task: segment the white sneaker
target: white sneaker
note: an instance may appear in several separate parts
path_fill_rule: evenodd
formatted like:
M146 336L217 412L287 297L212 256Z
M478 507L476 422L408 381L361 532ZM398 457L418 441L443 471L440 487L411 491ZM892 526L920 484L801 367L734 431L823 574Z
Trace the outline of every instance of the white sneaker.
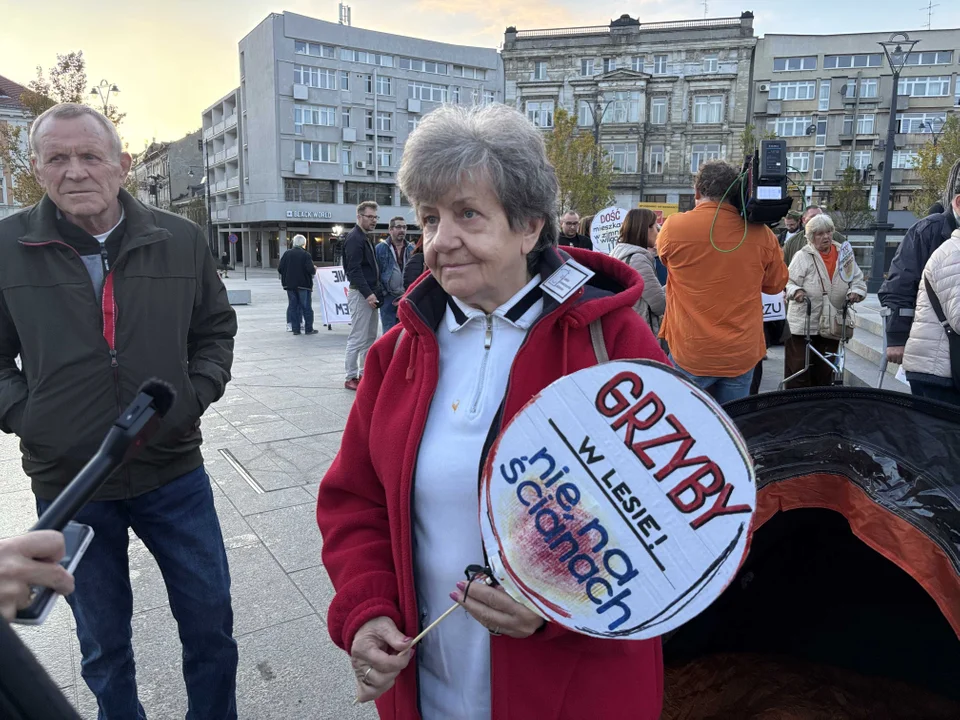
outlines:
M292 332L292 325L288 323L286 326L286 332Z

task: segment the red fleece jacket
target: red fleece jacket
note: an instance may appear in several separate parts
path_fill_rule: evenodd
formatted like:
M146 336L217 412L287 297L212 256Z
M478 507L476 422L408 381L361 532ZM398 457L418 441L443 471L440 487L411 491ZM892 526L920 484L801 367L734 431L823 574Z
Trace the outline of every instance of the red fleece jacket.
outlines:
M419 631L416 593L414 588L412 494L418 449L438 377L438 345L434 331L445 306L445 295L433 278L426 274L400 303L399 316L404 335L397 346L398 326L373 345L338 454L323 480L318 494L317 519L323 538L322 559L337 592L328 611L328 627L335 644L349 652L359 627L378 616L390 617L401 631L412 637ZM659 716L662 702L662 661L660 639L645 641L602 640L570 632L550 622L542 631L522 640L505 637L491 637L491 695L493 720L653 720ZM600 253L564 247L564 252L597 273L590 283L560 306L545 296L545 309L519 350L510 373L501 424L505 425L535 394L560 377L597 363L587 326L600 318L610 359L647 358L667 362L648 325L631 309L642 293L642 280L628 265ZM398 676L395 686L376 701L381 719L419 720L416 669L413 663ZM566 258L559 250L546 253L541 275L548 276Z

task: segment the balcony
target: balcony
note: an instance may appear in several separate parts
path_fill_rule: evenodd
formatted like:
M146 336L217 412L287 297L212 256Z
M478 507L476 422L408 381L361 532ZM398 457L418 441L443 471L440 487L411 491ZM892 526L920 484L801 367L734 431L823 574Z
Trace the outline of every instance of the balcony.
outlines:
M237 115L235 111L234 113L227 117L226 117L224 121L225 127L227 129L235 127L237 124Z
M225 153L225 157L227 160L232 159L237 157L238 153L238 146L234 145L226 149Z
M214 130L213 127L209 127L204 130L204 131L203 135L204 139L208 139L212 138L214 134Z
M215 164L223 163L226 157L225 151L221 150L215 154L214 159Z
M217 210L215 215L216 219L221 220L228 220L228 209Z
M214 130L214 135L218 135L224 132L225 126L223 121L222 121L214 125L213 132Z
M217 192L224 192L227 188L227 180L221 180L215 184L214 189Z
M227 181L227 189L234 189L239 187L239 175L231 177Z

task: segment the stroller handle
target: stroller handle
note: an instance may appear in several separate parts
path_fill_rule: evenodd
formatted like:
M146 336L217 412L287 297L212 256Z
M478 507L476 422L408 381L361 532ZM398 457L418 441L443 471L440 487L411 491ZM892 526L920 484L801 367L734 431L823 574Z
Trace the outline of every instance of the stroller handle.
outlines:
M812 314L812 303L809 297L805 295L804 301L806 305L806 314L809 319Z

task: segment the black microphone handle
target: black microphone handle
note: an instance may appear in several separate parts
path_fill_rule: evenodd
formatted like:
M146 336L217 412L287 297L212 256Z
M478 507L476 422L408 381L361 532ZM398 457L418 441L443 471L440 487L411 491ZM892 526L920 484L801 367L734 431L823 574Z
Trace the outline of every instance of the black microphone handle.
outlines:
M31 530L43 530L48 529L62 531L66 525L92 497L110 476L121 465L122 457L111 457L102 447L57 497L37 521Z

